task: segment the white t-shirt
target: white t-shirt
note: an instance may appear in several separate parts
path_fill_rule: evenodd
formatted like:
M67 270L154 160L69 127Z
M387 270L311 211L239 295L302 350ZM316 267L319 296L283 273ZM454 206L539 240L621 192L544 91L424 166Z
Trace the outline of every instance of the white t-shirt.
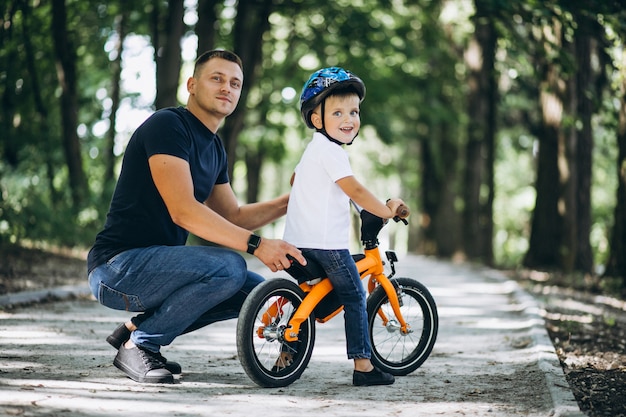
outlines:
M307 146L295 170L295 180L291 190L287 212L284 240L300 248L327 249L349 249L350 217L350 199L335 182L341 179L353 175L348 156L345 150L338 144L332 142L319 132L315 132L311 141Z

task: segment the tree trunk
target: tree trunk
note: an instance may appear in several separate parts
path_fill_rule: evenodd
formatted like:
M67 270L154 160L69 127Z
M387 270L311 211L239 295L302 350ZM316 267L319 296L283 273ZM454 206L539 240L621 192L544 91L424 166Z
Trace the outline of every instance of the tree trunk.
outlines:
M421 200L423 203L420 225L420 236L417 242L417 248L419 252L427 255L444 256L438 252L437 235L434 219L439 211L439 203L442 199L443 186L444 182L443 178L443 169L438 169L442 164L437 163L438 153L434 149L439 141L425 140L421 140L421 160L422 169L421 182ZM432 134L429 139L436 135Z
M617 200L614 215L614 224L611 232L610 247L610 254L606 266L604 276L609 277L622 277L622 290L626 294L626 77L622 76L621 90L619 94L620 100L619 123L617 138L618 148L617 173L618 177ZM626 72L626 55L622 60L622 75Z
M109 129L107 133L105 149L105 159L106 161L105 174L103 181L104 189L112 192L115 182L116 176L115 171L116 157L114 152L115 146L117 113L120 104L122 63L123 44L126 37L126 24L128 17L128 8L122 5L120 14L116 16L115 20L117 36L117 42L114 48L116 52L116 56L111 65L111 113L109 116Z
M577 110L578 118L582 123L582 127L578 133L578 142L576 158L577 173L576 184L576 205L577 223L575 241L573 269L585 273L592 273L594 268L593 255L590 240L592 218L591 209L591 190L593 141L592 118L595 109L592 97L598 97L592 89L596 82L591 64L593 59L595 42L594 43L595 22L586 16L578 16L578 29L575 36L576 58L578 70L576 79L577 89Z
M244 126L247 96L250 89L256 80L257 68L262 60L263 35L269 28L268 18L272 10L272 0L239 0L234 27L234 52L238 54L243 61L244 71L244 84L239 103L235 111L227 118L221 131L220 136L224 142L229 158L229 175L232 180L234 167L237 157L237 138Z
M7 65L3 69L3 75L0 79L2 86L0 87L2 108L0 116L0 130L2 133L0 136L0 156L2 160L12 167L16 167L19 162L18 151L20 147L19 134L14 127L12 122L14 118L16 110L14 87L20 76L18 66ZM0 29L0 47L6 55L2 57L2 64L19 61L19 56L17 48L10 46L13 41L14 29L16 25L14 21L15 14L19 12L17 5L7 6L6 15L2 16L5 20L5 28ZM5 171L0 168L0 181L2 173ZM0 203L4 197L0 195ZM29 8L26 4L23 8Z
M245 152L247 186L246 199L247 202L253 202L258 201L260 189L260 185L261 171L263 166L263 162L266 156L259 148Z
M157 90L155 101L155 108L159 109L178 105L177 92L180 81L180 71L182 63L181 48L181 40L185 30L185 26L183 21L184 11L184 0L169 0L166 15L164 31L159 33L159 39L160 44L155 44L156 64Z
M30 21L31 13L30 6L24 2L23 13L23 41L26 54L26 63L29 74L29 80L32 85L34 104L34 109L38 119L36 124L40 137L44 138L42 145L46 150L45 155L46 171L48 182L48 187L50 191L50 196L53 207L60 202L61 196L54 184L55 173L53 157L54 145L49 138L50 132L47 106L45 105L39 80L39 72L36 63L36 53L29 36L30 32Z
M214 49L216 33L215 28L218 19L217 10L217 3L213 0L199 0L197 8L198 10L198 20L196 24L195 32L198 38L197 56L199 56L206 51Z
M458 144L451 141L456 135L452 132L449 124L441 124L432 127L427 139L422 141L421 147L422 163L422 195L423 207L417 244L410 242L420 253L442 257L453 257L459 250L462 244L460 237L460 217L455 208L454 202L458 196L456 182L458 171L454 168L457 164L458 152ZM439 100L445 100L441 96Z
M471 259L479 259L488 264L493 263L493 249L492 245L494 184L493 174L494 166L496 88L494 64L497 37L490 11L484 2L475 0L476 14L474 18L475 34L466 53L466 63L469 69L469 88L468 111L469 118L464 190L463 236L465 255Z
M566 125L561 124L558 129L559 143L559 153L558 164L560 179L559 201L558 214L560 218L560 243L559 247L560 259L558 263L558 268L568 273L573 272L576 252L576 246L579 227L578 198L578 187L579 169L578 165L579 143L579 132L575 124L570 123ZM567 86L560 95L563 99L564 113L573 118L577 117L579 88L576 75L574 74L559 82ZM562 47L572 58L576 56L576 45L570 42Z
M561 264L560 247L562 241L561 218L558 208L561 192L560 181L559 160L565 156L561 154L563 148L562 143L563 138L560 129L563 113L563 103L559 93L559 86L560 80L554 63L543 63L538 66L544 70L544 79L541 84L540 96L541 124L538 130L538 137L539 145L536 184L536 202L532 218L529 248L522 263L528 268L559 268Z
M61 89L61 110L63 146L69 173L69 180L74 207L78 210L82 205L86 197L87 187L86 177L82 164L79 139L77 134L78 108L76 57L75 49L69 37L67 29L67 13L65 0L52 0L52 33L56 57L57 75Z

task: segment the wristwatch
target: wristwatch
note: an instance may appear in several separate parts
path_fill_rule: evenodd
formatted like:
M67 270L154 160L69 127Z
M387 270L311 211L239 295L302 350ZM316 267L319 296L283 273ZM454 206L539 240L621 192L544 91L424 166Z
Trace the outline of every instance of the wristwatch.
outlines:
M253 255L255 251L259 246L261 242L261 237L255 234L252 234L249 238L247 245L248 245L247 249L247 253L251 254Z

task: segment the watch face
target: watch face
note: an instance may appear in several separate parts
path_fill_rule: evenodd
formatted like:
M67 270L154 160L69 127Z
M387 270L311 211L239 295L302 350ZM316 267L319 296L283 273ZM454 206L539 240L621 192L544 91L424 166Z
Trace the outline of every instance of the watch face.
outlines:
M252 235L251 235L248 241L248 247L247 252L251 254L254 254L254 252L258 247L260 244L261 240L260 236L254 234Z

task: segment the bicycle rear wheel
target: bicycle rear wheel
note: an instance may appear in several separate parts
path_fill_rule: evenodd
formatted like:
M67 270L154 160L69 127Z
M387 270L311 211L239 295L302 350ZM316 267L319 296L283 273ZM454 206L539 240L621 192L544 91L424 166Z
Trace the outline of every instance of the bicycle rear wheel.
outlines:
M429 356L435 343L438 330L438 315L436 305L432 296L424 285L411 278L398 278L391 280L396 289L400 303L402 316L411 329L408 333L402 332L387 295L382 286L377 287L368 298L367 306L370 337L372 348L372 363L380 369L395 375L407 375L419 367ZM386 317L388 321L384 322L382 317Z
M247 375L258 385L264 387L283 387L289 385L298 379L304 371L311 357L315 338L315 321L313 313L301 324L297 342L288 342L283 339L289 321L305 296L304 291L293 281L281 277L262 282L248 295L239 314L237 326L237 346L239 359Z

